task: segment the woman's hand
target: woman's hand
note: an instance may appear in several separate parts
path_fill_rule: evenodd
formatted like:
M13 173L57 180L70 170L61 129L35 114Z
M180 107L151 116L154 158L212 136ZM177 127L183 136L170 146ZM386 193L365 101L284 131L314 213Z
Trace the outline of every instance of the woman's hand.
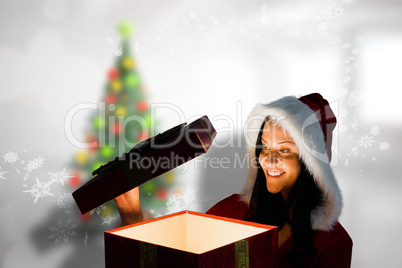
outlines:
M118 208L119 213L122 221L122 224L125 225L136 223L149 219L150 217L149 213L141 209L139 195L139 189L140 188L136 187L119 196L114 199Z

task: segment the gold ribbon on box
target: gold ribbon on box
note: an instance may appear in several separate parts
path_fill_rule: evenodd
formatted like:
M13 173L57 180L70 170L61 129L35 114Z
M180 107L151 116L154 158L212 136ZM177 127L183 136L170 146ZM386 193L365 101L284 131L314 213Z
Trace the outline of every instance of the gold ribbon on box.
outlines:
M238 268L249 268L249 248L248 239L243 239L245 240L241 240L235 243L235 267Z
M151 268L156 267L156 246L152 244L144 242L140 242L140 267L143 268Z

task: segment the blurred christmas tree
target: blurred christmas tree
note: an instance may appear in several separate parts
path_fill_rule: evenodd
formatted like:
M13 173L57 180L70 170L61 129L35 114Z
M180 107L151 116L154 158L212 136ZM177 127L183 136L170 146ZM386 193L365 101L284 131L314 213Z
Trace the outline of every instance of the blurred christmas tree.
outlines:
M69 181L69 185L73 191L92 178L92 171L130 150L134 145L142 140L149 138L152 124L155 124L150 116L149 105L146 99L146 93L136 68L136 63L130 53L129 44L129 38L133 30L131 24L123 23L119 27L122 45L114 68L110 69L107 74L108 80L106 84L104 99L99 104L99 109L91 119L91 128L86 135L87 142L92 144L91 148L77 152ZM175 177L174 172L170 171L140 186L140 198L141 206L157 214L163 215L166 210L166 203L169 193L169 189L173 184ZM82 216L83 221L94 223L93 217L99 216L97 222L103 220L100 224L109 223L120 216L113 200Z

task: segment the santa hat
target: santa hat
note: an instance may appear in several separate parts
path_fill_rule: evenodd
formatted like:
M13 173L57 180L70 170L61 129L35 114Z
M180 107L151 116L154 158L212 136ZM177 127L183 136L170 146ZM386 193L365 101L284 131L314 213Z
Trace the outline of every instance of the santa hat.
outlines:
M336 124L336 119L327 101L318 92L298 98L293 96L287 96L267 104L257 104L252 110L246 122L244 131L247 145L247 152L249 161L249 165L247 181L242 192L247 202L251 201L250 200L257 174L257 169L255 163L255 150L258 134L264 120L268 115L271 120L275 120L293 139L299 151L299 156L323 193L323 201L321 205L311 212L311 221L313 230L330 230L340 215L342 207L342 200L341 193L330 165L332 137L332 132Z

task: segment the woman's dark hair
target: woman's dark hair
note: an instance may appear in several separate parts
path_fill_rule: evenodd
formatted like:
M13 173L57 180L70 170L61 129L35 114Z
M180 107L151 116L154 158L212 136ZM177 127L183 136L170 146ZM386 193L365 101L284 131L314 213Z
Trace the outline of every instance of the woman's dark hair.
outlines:
M291 226L292 237L296 245L289 257L295 267L300 267L304 264L308 265L315 257L315 251L312 245L312 238L313 234L310 217L312 212L322 201L322 192L316 183L312 175L307 169L303 161L299 160L301 164L301 170L299 176L291 190L286 201L282 198L281 193L271 194L267 189L265 174L259 163L258 159L262 149L262 143L261 138L265 123L269 120L268 116L263 123L257 138L255 154L258 171L250 202L250 208L246 220L266 224L278 226L279 230L287 223Z

